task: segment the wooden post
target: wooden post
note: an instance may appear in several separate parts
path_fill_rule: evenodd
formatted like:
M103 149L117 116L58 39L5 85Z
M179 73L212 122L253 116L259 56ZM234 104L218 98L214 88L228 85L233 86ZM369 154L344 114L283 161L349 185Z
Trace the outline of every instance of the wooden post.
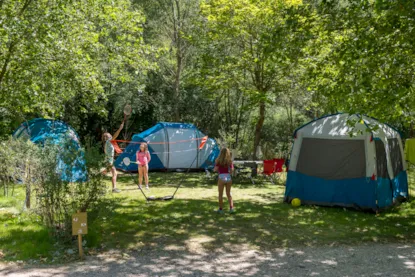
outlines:
M82 234L78 234L78 245L80 258L82 259L84 258L83 255L82 240ZM80 213L79 209L77 212L78 213Z
M78 245L80 258L83 259L84 257L82 242L82 235L88 233L87 226L87 216L86 212L83 212L77 211L77 214L72 215L72 234L78 236Z
M82 235L80 234L78 234L78 240L79 254L81 259L85 258L83 256L82 240Z

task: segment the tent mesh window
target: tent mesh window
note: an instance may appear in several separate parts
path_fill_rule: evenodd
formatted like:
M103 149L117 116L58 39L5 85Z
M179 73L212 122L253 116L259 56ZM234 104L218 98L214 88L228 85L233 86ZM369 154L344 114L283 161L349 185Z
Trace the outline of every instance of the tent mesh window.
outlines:
M171 128L166 128L169 139L169 161L168 168L188 168L197 154L198 144L196 133L196 129L189 129ZM192 166L198 168L197 162ZM182 141L185 140L185 142Z
M387 159L385 147L384 143L381 140L377 139L375 141L376 156L377 176L381 178L389 178L387 168Z
M393 139L388 139L389 148L390 152L391 164L394 176L394 177L398 175L399 173L403 171L403 168L402 157L400 149L399 142L397 138L391 138Z
M144 138L144 142L145 141L149 142L148 146L150 154L152 155L151 158L158 158L163 165L167 165L168 163L168 148L169 146L167 142L168 142L167 135L165 131L165 129L161 129Z
M366 176L366 168L365 147L364 140L321 139L304 138L301 147L297 167L297 172L307 175L332 180L348 179L355 178L362 178Z

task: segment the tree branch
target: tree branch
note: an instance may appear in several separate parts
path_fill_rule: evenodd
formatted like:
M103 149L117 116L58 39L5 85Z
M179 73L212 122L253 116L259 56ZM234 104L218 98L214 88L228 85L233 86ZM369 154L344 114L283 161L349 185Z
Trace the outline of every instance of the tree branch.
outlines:
M15 42L11 42L9 45L8 50L5 61L2 67L0 74L0 89L2 84L2 83L4 79L5 75L7 71L7 68L11 60L12 55L14 50L15 44Z

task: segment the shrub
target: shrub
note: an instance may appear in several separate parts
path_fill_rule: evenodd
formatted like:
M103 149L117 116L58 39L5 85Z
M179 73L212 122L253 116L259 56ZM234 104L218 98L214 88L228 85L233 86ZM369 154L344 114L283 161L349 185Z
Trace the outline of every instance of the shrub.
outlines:
M0 163L0 179L6 195L8 194L9 187L17 183L23 183L26 187L26 207L39 214L45 224L53 230L54 235L65 240L71 240L71 215L79 210L83 211L92 210L105 193L105 186L103 182L103 177L99 170L102 165L103 158L98 149L90 144L84 149L75 148L70 140L66 140L59 145L50 141L44 141L41 146L33 144L29 141L15 140L11 138L2 142L0 157L4 162ZM87 180L83 182L72 182L72 167L79 164L80 156L84 159L88 174ZM32 191L37 203L30 203Z

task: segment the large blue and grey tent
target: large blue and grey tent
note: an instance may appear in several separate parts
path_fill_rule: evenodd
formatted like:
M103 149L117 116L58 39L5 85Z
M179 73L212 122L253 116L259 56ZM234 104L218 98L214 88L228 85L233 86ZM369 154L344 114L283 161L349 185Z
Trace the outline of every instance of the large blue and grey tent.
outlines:
M387 125L367 116L343 114L334 114L317 119L297 129L294 134L294 142L290 161L285 194L285 201L289 202L294 198L300 198L302 203L335 206L355 207L363 209L378 210L392 205L396 200L408 197L408 182L401 138L399 132Z
M219 153L219 147L214 139L209 138L203 148L199 150L200 141L205 135L192 124L182 123L172 123L160 122L151 128L141 133L134 135L130 143L115 161L116 168L125 171L137 171L137 165L133 163L127 166L123 163L123 159L127 157L132 161L136 161L136 154L142 142L148 143L149 151L151 155L151 160L149 164L149 169L155 170L160 169L166 169L170 170L177 169L185 169L211 168Z
M25 139L29 139L34 143L42 146L46 143L50 143L55 145L62 146L61 152L59 153L57 170L63 180L74 182L84 181L87 179L87 175L84 157L84 153L81 151L79 138L74 129L64 122L57 120L53 120L37 118L30 121L22 123L18 129L13 134L13 138ZM64 155L70 152L75 155L68 159L68 155ZM68 160L72 161L68 165Z

